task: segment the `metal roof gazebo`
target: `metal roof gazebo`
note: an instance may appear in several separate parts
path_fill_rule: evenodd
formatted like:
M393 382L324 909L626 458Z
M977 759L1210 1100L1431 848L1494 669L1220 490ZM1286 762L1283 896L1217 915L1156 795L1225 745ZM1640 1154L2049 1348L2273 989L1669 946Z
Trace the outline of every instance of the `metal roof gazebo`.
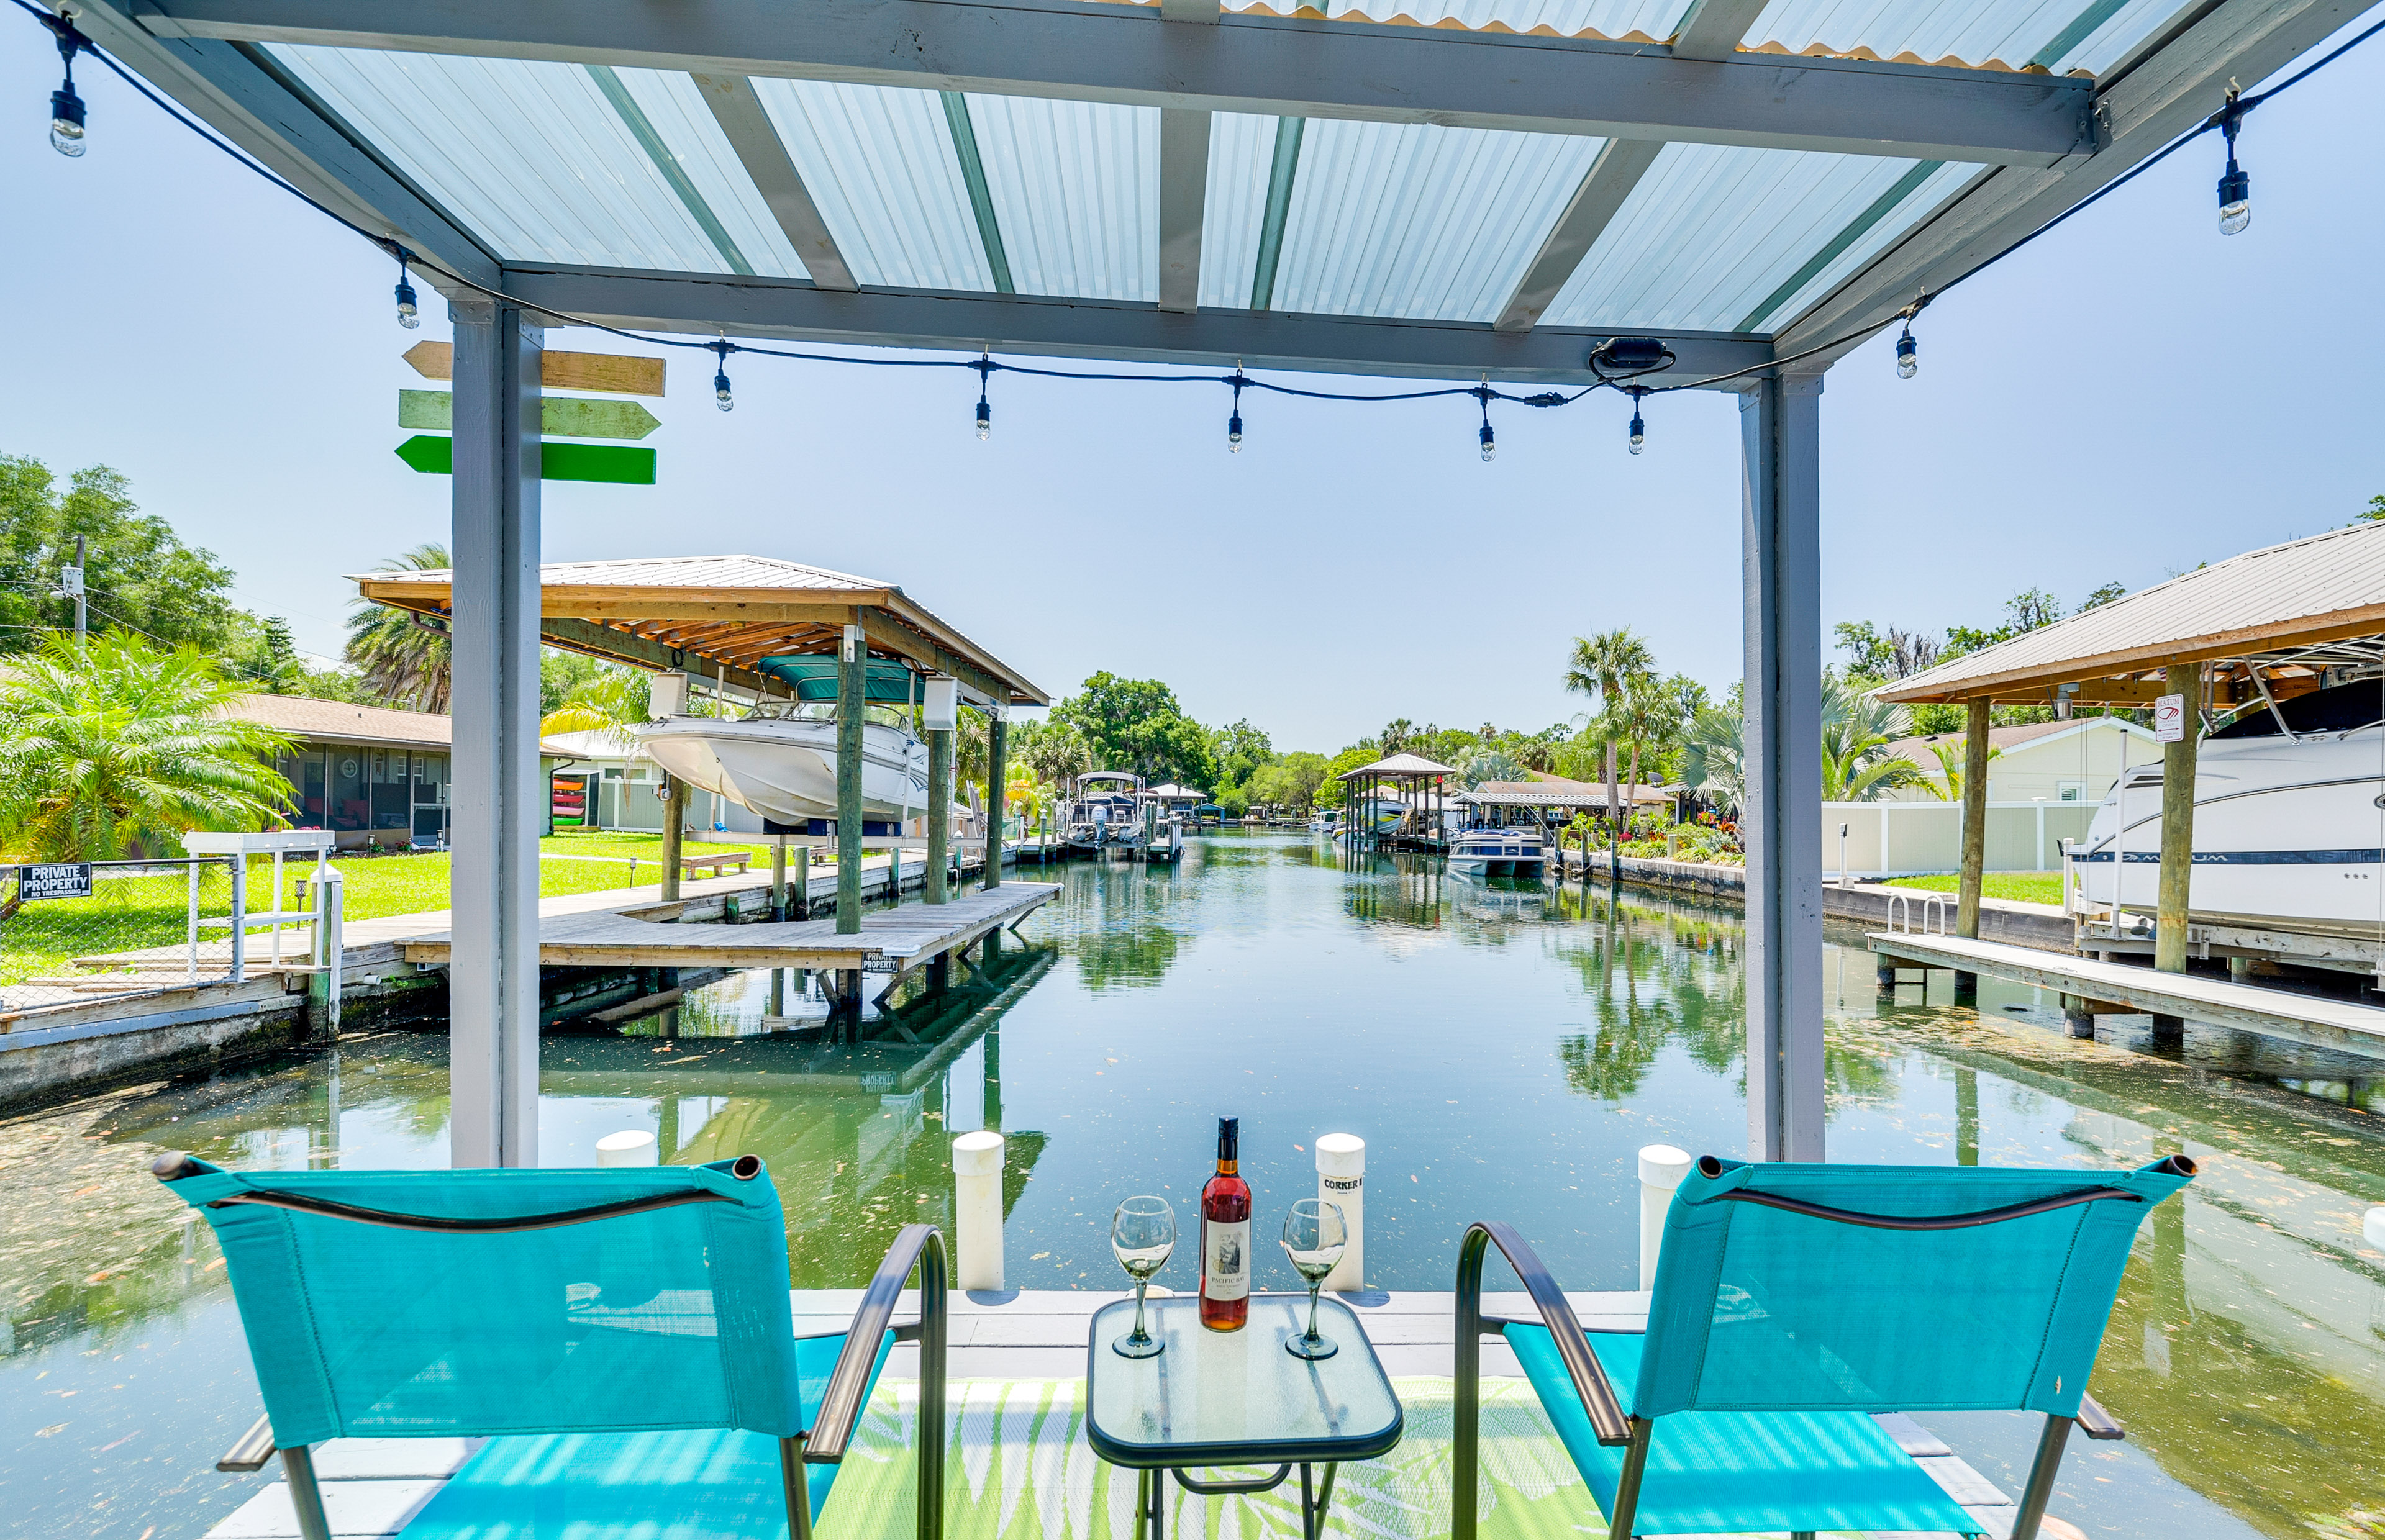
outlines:
M1341 774L1337 778L1349 789L1347 795L1354 805L1363 797L1373 797L1376 788L1389 782L1404 787L1403 799L1410 806L1414 826L1409 835L1395 838L1395 843L1429 850L1445 850L1446 833L1426 834L1427 811L1436 830L1443 815L1437 803L1429 809L1427 803L1436 801L1441 781L1460 772L1404 751ZM1345 826L1352 850L1362 842L1380 839L1379 832L1353 818Z
M1818 402L1821 371L1875 327L2090 196L2220 106L2230 77L2257 82L2358 14L2358 0L1965 0L1885 8L1867 0L1416 0L1387 19L1334 0L1289 14L1205 0L807 0L799 15L752 0L76 0L81 31L321 205L418 255L453 316L457 795L478 810L456 835L504 848L527 823L520 700L534 699L541 329L574 317L664 331L1547 384L1594 382L1593 350L1621 333L1670 350L1669 380L1736 391L1742 398L1751 1147L1758 1158L1820 1158L1823 1099L1818 793ZM519 1027L527 994L463 978L453 1027L459 1045ZM458 910L496 904L500 869L458 850ZM458 1162L515 1158L520 1147L459 1136ZM531 1087L501 1087L527 1116Z

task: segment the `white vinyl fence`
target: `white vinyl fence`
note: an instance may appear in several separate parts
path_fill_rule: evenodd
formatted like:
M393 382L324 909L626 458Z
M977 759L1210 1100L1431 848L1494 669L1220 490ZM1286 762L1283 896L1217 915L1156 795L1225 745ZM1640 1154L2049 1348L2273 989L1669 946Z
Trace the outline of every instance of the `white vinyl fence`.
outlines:
M1835 878L1842 868L1849 877L1883 877L1957 871L1961 856L1963 812L1959 802L1884 801L1869 802L1822 803L1823 872ZM2063 839L2083 839L2096 808L2092 802L2033 801L1988 803L1984 869L1991 872L2060 871Z

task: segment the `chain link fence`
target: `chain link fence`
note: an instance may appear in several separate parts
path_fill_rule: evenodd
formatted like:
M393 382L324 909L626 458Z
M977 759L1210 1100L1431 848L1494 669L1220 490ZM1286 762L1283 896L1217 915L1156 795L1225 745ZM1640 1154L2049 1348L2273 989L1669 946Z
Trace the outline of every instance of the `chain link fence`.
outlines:
M232 947L228 921L234 905L233 860L225 856L173 860L0 865L0 1019L45 1007L150 992L231 977Z

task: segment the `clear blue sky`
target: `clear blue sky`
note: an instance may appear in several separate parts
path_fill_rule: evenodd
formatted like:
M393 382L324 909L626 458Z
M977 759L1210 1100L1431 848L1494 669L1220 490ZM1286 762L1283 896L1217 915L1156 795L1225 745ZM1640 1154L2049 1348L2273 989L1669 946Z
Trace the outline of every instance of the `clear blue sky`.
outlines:
M1243 453L1225 453L1223 391L997 379L993 440L972 436L973 377L738 361L734 414L711 409L706 358L674 354L655 489L550 484L543 493L548 559L752 551L894 580L1056 693L1097 668L1166 679L1202 720L1253 719L1283 746L1331 751L1395 717L1537 728L1580 709L1556 685L1569 638L1621 625L1642 632L1661 663L1722 688L1740 669L1736 398L1687 392L1652 405L1648 453L1626 455L1621 401L1500 416L1497 463L1476 458L1472 404L1461 399L1383 408L1255 399ZM2241 146L2255 194L2253 229L2228 240L2214 226L2220 145L2211 137L1931 309L1921 326L1923 372L1900 383L1882 338L1832 371L1824 405L1824 615L1924 628L1992 624L2007 594L2038 584L2070 604L2105 580L2139 587L2201 562L2341 525L2384 488L2373 362L2385 209L2374 105L2385 93L2382 38L2253 116ZM389 260L198 142L96 67L83 69L92 151L72 163L47 149L40 110L57 71L45 34L15 14L0 29L6 217L0 223L0 452L37 455L59 471L103 461L130 475L141 503L238 569L242 603L291 618L303 648L335 652L355 571L448 530L447 484L396 461L395 391L418 382L398 355L445 325L432 295L418 334L392 319ZM596 333L556 330L551 346L633 351Z

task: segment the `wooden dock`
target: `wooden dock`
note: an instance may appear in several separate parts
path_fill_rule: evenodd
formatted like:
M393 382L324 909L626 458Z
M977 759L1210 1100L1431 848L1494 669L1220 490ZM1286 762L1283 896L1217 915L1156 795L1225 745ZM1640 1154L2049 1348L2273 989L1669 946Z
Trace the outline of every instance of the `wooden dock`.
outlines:
M863 913L857 933L839 933L834 918L738 925L680 925L681 904L641 901L628 906L541 916L539 943L542 966L790 968L902 975L970 944L994 929L1016 923L1062 891L1058 885L1009 882L991 890L972 888L942 906L917 902ZM443 929L407 938L400 944L405 961L419 965L447 962L452 932Z
M951 1294L948 1375L953 1382L1082 1380L1092 1315L1127 1294L1123 1291L1010 1291L998 1294ZM318 1447L315 1459L333 1535L395 1536L469 1456L462 1438L339 1440ZM1450 1375L1454 1369L1455 1298L1450 1293L1371 1290L1336 1295L1355 1312L1388 1372L1396 1378ZM2009 1534L2016 1509L2010 1498L1909 1415L1881 1416L1882 1428L1991 1535ZM209 1533L208 1540L299 1540L286 1485L273 1481ZM1574 1293L1567 1297L1585 1329L1642 1330L1650 1296L1643 1293ZM848 1327L861 1290L793 1290L794 1331L799 1335L834 1333ZM1520 1368L1505 1344L1494 1339L1482 1345L1482 1369L1491 1379L1520 1379ZM918 1348L898 1343L883 1372L889 1380L917 1380ZM1485 1296L1486 1313L1530 1317L1530 1298L1520 1294ZM1363 1534L1363 1526L1337 1513L1328 1534ZM896 1310L897 1322L917 1318L916 1294L905 1294ZM949 1403L956 1408L968 1394L964 1385L950 1385Z
M1935 934L1895 931L1870 934L1867 941L1884 963L1984 974L2056 990L2081 1000L2093 1011L2104 1013L2139 1012L2189 1019L2325 1049L2373 1057L2385 1055L2385 1011L2338 1000L2054 952L2036 948Z

